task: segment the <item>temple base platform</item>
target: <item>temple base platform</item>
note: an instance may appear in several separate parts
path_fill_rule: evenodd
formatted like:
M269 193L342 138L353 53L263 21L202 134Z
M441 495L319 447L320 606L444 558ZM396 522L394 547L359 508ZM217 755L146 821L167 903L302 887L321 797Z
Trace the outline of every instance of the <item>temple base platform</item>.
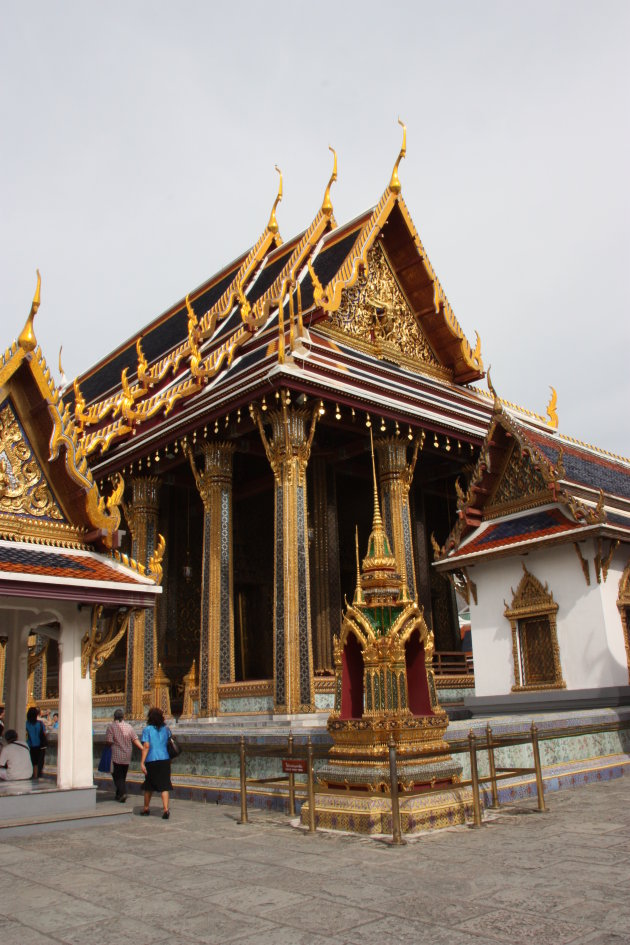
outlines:
M393 831L390 794L361 794L354 792L330 791L315 794L315 828L371 835L392 835ZM414 834L429 830L461 825L472 819L473 811L472 793L470 788L454 788L436 793L417 794L411 797L400 797L399 801L401 828L403 834ZM309 804L306 800L301 806L301 823L306 826L309 822Z

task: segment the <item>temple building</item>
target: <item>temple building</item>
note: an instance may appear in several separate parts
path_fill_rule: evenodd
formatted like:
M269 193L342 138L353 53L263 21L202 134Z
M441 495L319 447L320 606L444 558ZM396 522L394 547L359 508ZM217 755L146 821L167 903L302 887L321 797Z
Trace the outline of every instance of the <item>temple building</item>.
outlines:
M376 205L351 222L338 226L331 199L337 160L315 218L301 234L283 242L277 220L283 178L267 224L251 248L82 375L63 393L87 461L106 498L124 481L125 552L147 566L162 534L166 539L163 591L155 609L133 615L127 634L96 674L94 704L104 715L120 704L133 719L143 716L157 673L176 713L202 720L250 712L282 717L333 709L335 687L334 639L341 631L345 595L351 596L356 580L355 525L363 549L373 526L370 438L373 434L383 524L410 600L417 602L434 642L437 689L441 654L461 654L457 581L450 571L433 567L434 547L441 549L462 517L460 494L468 488L488 450L487 433L496 419L491 394L473 385L485 377L479 336L472 346L456 319L403 200L398 172L405 150L405 136L389 182ZM510 417L552 433L557 419L552 405L547 418L512 407ZM464 658L462 676L451 677L451 685L471 685ZM484 681L487 671L475 652L476 671ZM54 697L54 686L40 694Z
M48 687L55 695L60 718L57 758L57 785L62 791L45 791L33 801L33 809L48 814L58 804L66 813L76 804L82 811L94 806L92 747L92 694L97 669L125 636L130 617L152 611L160 589L162 540L158 540L155 552L145 568L118 551L122 479L105 501L91 473L69 410L65 407L35 337L33 321L40 304L40 279L25 329L0 359L0 611L3 619L0 634L0 666L6 726L24 736L27 706L39 702ZM23 813L20 796L9 798L3 790L2 820Z
M458 520L439 555L437 568L453 575L469 602L475 667L475 698L466 702L481 713L493 712L499 705L524 708L536 703L562 709L586 700L610 706L626 699L630 673L629 607L630 545L630 464L512 415L497 398L490 426L466 492L459 490Z

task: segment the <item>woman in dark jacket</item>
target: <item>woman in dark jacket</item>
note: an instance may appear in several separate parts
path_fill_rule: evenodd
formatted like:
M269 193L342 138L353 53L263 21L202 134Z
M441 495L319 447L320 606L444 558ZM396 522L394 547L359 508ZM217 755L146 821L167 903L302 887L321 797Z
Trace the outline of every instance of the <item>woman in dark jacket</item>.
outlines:
M146 777L143 785L144 797L144 808L141 814L148 817L150 813L149 806L153 791L161 793L163 809L162 819L168 819L170 815L169 806L169 792L172 788L171 779L171 763L167 748L168 741L171 736L171 731L165 723L162 711L157 707L153 707L148 711L147 724L141 735L142 749L141 769Z
M46 737L46 729L44 723L39 719L40 711L37 707L30 707L27 712L26 728L27 734L27 741L30 751L33 768L33 779L37 780L43 772L45 756L45 750L47 742Z

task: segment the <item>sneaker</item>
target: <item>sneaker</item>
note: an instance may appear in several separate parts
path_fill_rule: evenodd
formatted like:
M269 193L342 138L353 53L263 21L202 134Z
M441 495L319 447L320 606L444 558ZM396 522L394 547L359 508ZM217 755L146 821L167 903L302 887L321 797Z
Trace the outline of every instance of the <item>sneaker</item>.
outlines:
M168 820L170 816L170 812L169 810L165 810L162 815L162 819Z

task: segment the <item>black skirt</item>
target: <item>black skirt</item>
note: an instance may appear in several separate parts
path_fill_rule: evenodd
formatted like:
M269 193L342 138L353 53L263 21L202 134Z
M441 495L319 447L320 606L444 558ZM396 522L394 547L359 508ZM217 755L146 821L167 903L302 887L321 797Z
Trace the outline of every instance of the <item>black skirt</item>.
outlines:
M143 791L156 792L172 791L171 774L171 761L168 759L156 761L146 763L147 773L142 788Z

